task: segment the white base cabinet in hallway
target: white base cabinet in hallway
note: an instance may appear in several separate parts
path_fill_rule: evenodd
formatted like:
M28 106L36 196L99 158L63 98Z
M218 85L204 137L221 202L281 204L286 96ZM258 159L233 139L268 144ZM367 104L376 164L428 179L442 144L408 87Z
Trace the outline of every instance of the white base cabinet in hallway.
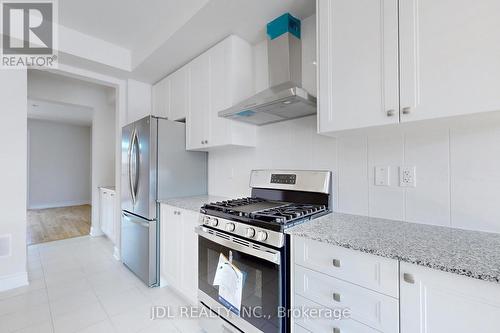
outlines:
M115 237L116 233L115 226L115 218L116 192L110 189L101 187L100 190L100 199L99 216L101 231L115 244Z
M160 270L162 285L165 284L175 289L179 292L193 304L197 304L198 276L198 237L194 230L199 223L199 214L196 212L182 209L168 205L162 204L160 214Z
M431 269L424 267L401 262L400 291L401 333L440 333L444 332L467 333L471 332L496 333L500 331L500 285L496 283L491 283Z

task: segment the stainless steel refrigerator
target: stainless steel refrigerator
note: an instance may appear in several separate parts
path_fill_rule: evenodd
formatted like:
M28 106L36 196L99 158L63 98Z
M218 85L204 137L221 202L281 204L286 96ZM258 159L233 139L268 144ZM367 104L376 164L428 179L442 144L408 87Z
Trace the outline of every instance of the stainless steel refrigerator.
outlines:
M207 153L186 151L185 139L185 124L151 116L149 116L126 126L122 128L122 164L121 187L122 222L121 227L121 254L123 263L148 286L157 286L159 282L159 272L160 224L158 200L178 197L207 194Z

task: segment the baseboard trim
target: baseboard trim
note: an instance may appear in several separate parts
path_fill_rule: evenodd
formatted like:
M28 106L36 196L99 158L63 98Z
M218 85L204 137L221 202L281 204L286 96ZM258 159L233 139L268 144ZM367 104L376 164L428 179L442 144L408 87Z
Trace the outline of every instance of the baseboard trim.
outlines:
M46 204L34 205L30 205L29 204L28 209L32 210L35 209L40 209L57 208L75 206L87 205L91 205L91 201L87 200L77 200L75 201L70 201L55 203Z
M0 292L28 285L29 284L27 271L14 274L0 277Z
M101 229L93 226L91 226L90 231L90 235L93 237L97 237L104 236L104 234Z

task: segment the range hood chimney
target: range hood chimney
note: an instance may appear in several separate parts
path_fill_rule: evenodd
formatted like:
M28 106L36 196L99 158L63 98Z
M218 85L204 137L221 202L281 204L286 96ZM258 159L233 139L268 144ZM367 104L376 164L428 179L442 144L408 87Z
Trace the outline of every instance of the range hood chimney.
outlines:
M219 117L240 121L257 125L262 125L311 115L316 113L316 98L302 88L302 49L300 37L300 20L287 13L270 22L267 26L267 35L269 78L269 88L229 108L218 113Z

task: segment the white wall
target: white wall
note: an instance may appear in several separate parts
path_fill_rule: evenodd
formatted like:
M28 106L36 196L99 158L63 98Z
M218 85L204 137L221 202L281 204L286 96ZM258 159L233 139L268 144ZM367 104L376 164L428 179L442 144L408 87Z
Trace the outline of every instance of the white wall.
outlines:
M28 119L28 144L29 150L28 165L29 179L28 208L35 209L90 204L91 200L91 128L87 126L82 126L50 121Z
M0 209L2 213L0 217L0 247L6 251L0 254L0 291L27 284L26 261L26 174L27 132L26 128L27 110L26 100L27 90L26 70L10 70L2 69L0 73L0 116L2 120L2 129L0 133L0 140L2 144L0 151L0 173L2 177L0 196Z
M500 232L500 124L500 113L491 113L482 115L382 128L378 130L366 130L336 139L316 134L316 116L264 126L258 129L258 148L209 152L209 190L211 194L231 197L249 194L248 182L250 170L257 168L312 169L332 170L335 175L335 198L338 212L342 212L492 232ZM256 81L256 90L265 88L264 78L267 72L265 44L260 44L255 47ZM405 165L417 166L416 188L399 188L398 166ZM391 187L374 186L374 168L377 164L391 167ZM303 38L310 38L312 26L311 19L303 20ZM312 82L307 69L303 68L307 82ZM314 44L303 40L303 48ZM302 54L311 54L310 48Z
M116 134L114 89L50 73L33 70L28 73L28 97L35 99L46 100L90 107L94 110L92 129L92 226L92 232L95 236L100 233L98 227L99 198L98 187L104 185L115 185L115 178Z

